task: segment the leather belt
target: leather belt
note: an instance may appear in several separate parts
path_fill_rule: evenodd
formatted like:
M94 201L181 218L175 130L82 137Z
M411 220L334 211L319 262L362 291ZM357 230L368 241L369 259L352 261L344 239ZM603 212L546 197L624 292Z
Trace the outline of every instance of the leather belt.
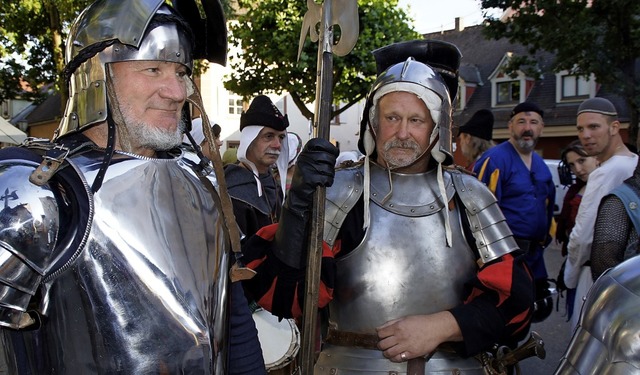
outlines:
M340 331L333 329L329 329L326 337L324 341L328 344L339 346L354 347L376 350L380 350L377 345L379 341L378 335L372 334L367 334L344 331ZM425 367L426 363L435 352L425 357L420 357L407 360L407 375L424 375ZM438 346L437 350L440 351L455 352L455 349L448 343L444 343Z
M329 329L326 337L325 342L329 344L338 346L355 347L379 350L377 346L379 339L377 335L373 334L368 334L358 333Z
M417 358L411 359L407 361L407 375L424 375L425 371L426 363L429 360L424 358L421 357Z

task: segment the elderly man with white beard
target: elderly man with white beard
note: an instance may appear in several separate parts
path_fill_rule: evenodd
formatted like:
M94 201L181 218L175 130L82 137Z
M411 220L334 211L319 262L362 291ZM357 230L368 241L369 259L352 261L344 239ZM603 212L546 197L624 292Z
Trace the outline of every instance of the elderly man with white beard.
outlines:
M247 236L253 235L261 227L277 222L283 200L284 183L279 185L271 171L272 166L277 166L280 175L286 175L288 163L288 145L286 129L289 124L287 116L282 114L267 96L259 95L251 103L248 109L241 114L240 126L241 138L237 155L239 163L225 166L225 176L232 201L236 220L242 232Z
M547 272L543 256L544 249L550 240L549 231L552 220L555 197L555 189L551 174L542 157L535 152L535 147L544 127L543 110L532 102L524 102L517 105L512 111L508 126L510 137L507 141L485 152L475 165L474 170L480 180L484 182L494 194L512 232L521 249L526 252L525 259L533 274L536 286L536 301L533 321L542 321L552 312L552 300L548 292Z

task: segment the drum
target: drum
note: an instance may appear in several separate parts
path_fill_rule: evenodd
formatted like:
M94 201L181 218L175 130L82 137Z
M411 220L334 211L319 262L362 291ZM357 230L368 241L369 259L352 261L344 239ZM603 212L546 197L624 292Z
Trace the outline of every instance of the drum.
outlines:
M262 350L267 371L279 369L285 367L295 359L300 347L300 335L298 327L293 319L283 319L278 322L278 317L259 307L252 315L255 322L258 333L258 337Z

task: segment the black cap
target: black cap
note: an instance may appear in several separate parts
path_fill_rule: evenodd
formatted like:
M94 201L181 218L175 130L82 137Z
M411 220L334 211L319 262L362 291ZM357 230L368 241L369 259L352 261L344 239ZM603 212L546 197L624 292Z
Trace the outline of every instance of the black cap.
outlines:
M377 49L372 52L376 61L377 76L395 64L404 62L410 57L424 64L428 65L438 72L448 86L451 102L457 96L459 67L462 56L460 51L455 45L445 41L437 40L420 39L409 41L394 43Z
M534 112L539 113L540 117L544 117L544 111L539 107L535 104L531 102L524 102L519 104L511 111L510 118L514 117L517 114L523 112Z
M289 126L288 117L282 114L271 100L266 95L260 95L254 98L246 112L242 112L240 120L240 132L247 126L265 126L280 131L284 131Z
M481 109L474 113L472 117L462 126L459 129L459 133L466 133L479 138L486 140L492 140L492 133L494 121L493 113L489 110L485 109Z

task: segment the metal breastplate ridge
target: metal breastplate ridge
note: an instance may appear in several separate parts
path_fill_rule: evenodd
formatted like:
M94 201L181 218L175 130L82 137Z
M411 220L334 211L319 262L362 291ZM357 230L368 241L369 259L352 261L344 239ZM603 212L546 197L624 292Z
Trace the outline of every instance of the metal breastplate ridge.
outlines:
M44 353L44 355L28 355L20 360L35 374L43 369L56 374L90 373L98 369L105 373L224 373L224 356L219 352L226 342L223 306L229 262L228 243L219 209L212 199L210 192L187 166L188 162L181 157L170 159L151 159L115 154L101 189L94 195L95 213L87 245L71 267L42 287L44 320L37 331L22 331L3 337L8 352ZM69 162L82 172L90 185L100 161L81 154L70 158ZM21 336L21 340L13 341L7 336ZM22 341L25 347L11 347Z
M333 300L330 304L330 318L332 327L340 330L363 333L375 333L375 327L398 317L416 314L426 314L451 308L462 301L463 283L475 272L476 266L474 256L463 236L457 236L451 248L445 247L444 216L440 212L445 204L438 194L435 171L419 174L402 174L392 173L393 194L383 202L390 188L387 172L381 168L371 166L371 223L361 244L349 254L337 261L337 277ZM449 213L453 233L462 233L458 207ZM448 196L453 197L454 189L449 177L445 176L445 184Z

